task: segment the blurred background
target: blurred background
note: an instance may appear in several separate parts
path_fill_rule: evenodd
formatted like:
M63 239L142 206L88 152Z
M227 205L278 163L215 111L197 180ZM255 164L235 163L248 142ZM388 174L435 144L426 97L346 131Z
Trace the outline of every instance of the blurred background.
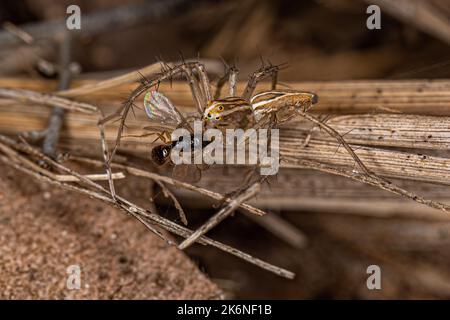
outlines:
M0 77L41 77L35 66L37 56L54 62L58 59L55 41L61 31L60 24L52 21L65 18L67 5L79 4L82 14L82 28L74 46L73 54L85 78L103 78L154 63L158 59L165 61L178 61L181 52L184 57L221 58L238 66L241 80L246 80L249 74L261 65L262 58L276 64L287 63L289 67L283 70L279 77L280 82L299 81L364 79L431 79L448 78L450 71L450 2L446 0L372 0L306 0L300 1L278 0L268 1L248 0L230 1L200 0L130 1L108 0L73 1L53 0L31 0L27 1L1 1L0 6L0 23L10 22L25 28L34 38L34 46L25 45L5 31L0 31ZM294 281L282 279L213 249L196 246L186 251L199 267L231 298L359 298L450 298L450 255L448 251L450 224L448 219L404 218L394 215L365 215L357 209L337 214L330 208L322 211L294 210L277 210L280 216L303 231L309 238L308 248L299 250L283 242L245 216L237 215L223 223L210 233L212 237L296 272L297 276ZM358 190L351 182L330 183L326 180L309 179L311 186L332 194L347 191L353 198ZM382 290L366 290L367 265L379 264L383 271ZM381 11L381 30L367 30L368 4L379 4ZM214 211L199 208L191 221L198 223ZM136 182L135 189L126 191L137 196L147 185ZM171 212L170 204L160 203L161 212Z
M274 63L289 63L289 68L283 71L282 80L310 80L419 77L434 78L446 77L449 71L450 29L448 19L450 8L448 1L442 0L421 1L417 0L388 1L338 0L313 0L293 1L285 0L263 1L252 0L236 1L194 1L178 0L156 1L128 1L110 0L76 1L31 0L27 1L2 1L0 12L0 22L9 21L19 25L38 23L66 17L66 8L71 4L79 4L82 15L82 36L75 52L75 60L79 62L85 72L96 72L140 67L154 62L156 57L169 61L177 60L181 51L185 57L223 58L230 62L237 61L243 78L260 64L260 55ZM379 4L382 8L381 30L367 30L366 25L368 4ZM28 60L15 54L15 58L3 57L0 69L2 74L27 70L25 64ZM54 37L61 30L49 23L43 26L26 29L40 41ZM56 52L43 44L39 53L50 56ZM5 47L11 37L1 34L0 45Z

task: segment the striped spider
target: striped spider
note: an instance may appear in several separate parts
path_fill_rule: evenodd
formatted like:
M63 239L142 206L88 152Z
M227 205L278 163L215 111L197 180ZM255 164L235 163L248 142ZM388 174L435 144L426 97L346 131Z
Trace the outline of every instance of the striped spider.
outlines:
M183 127L193 133L193 129L189 121L193 119L202 120L204 127L222 130L229 128L237 129L260 128L273 127L296 116L300 116L312 122L337 139L348 151L365 174L370 175L369 171L338 132L307 112L311 106L318 102L317 94L296 90L281 90L277 89L278 72L282 66L272 65L264 65L250 76L246 86L241 95L237 95L237 69L229 66L224 76L219 79L214 96L212 95L210 82L204 65L197 61L184 61L178 65L171 67L167 64L162 63L162 69L161 73L149 79L142 76L139 86L133 90L129 97L116 112L100 120L101 125L120 116L120 122L115 144L111 153L108 164L110 163L119 146L128 113L135 105L135 100L146 92L158 92L151 89L157 88L160 82L182 75L188 82L193 99L197 109L197 115L187 118L162 94L157 95L151 94L154 100L143 100L150 102L144 107L152 123L145 128L154 132L167 145L171 143L168 139L169 133L178 128ZM270 77L272 81L271 90L254 94L257 84ZM161 154L156 153L160 151L151 152L157 156L160 164L165 162L168 158L170 153L165 148L159 147ZM229 93L227 97L221 98L221 89L227 81L229 85Z
M142 77L139 85L132 92L130 96L116 112L100 120L99 125L118 118L120 122L115 144L105 166L109 166L119 146L128 113L133 106L136 99L153 88L157 88L160 82L181 75L187 80L197 109L197 114L191 117L186 117L162 94L157 96L165 101L151 103L153 109L151 114L147 113L151 121L150 129L159 132L158 136L167 144L175 142L167 141L170 132L181 127L193 132L189 121L193 119L202 120L204 128L215 128L221 130L228 128L266 128L273 127L296 116L301 117L309 121L337 140L339 146L343 146L353 159L360 170L354 170L350 172L312 161L302 161L291 157L289 161L293 161L309 168L342 176L406 197L414 201L445 211L449 210L447 205L423 198L396 185L390 181L371 172L364 164L355 153L352 148L337 131L323 121L307 112L318 100L317 95L313 93L294 90L280 90L276 89L278 73L280 66L269 65L263 66L251 75L247 84L241 95L237 95L237 77L238 71L234 68L228 68L224 76L219 79L214 97L211 92L209 79L203 64L197 61L182 63L172 67L162 62L162 72L151 79ZM270 77L273 85L270 90L254 94L257 84L261 81ZM168 160L169 148L159 147L151 153L157 154L160 165ZM221 89L227 81L229 85L229 93L227 97L221 98Z

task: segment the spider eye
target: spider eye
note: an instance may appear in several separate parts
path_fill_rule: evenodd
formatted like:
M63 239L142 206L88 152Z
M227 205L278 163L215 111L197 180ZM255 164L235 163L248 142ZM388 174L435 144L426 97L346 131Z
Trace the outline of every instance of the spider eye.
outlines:
M221 111L223 110L223 106L221 106L223 105L219 106L218 110Z
M208 118L212 118L212 117L211 113L208 113Z
M218 116L214 119L219 120L220 120L220 116L219 118Z

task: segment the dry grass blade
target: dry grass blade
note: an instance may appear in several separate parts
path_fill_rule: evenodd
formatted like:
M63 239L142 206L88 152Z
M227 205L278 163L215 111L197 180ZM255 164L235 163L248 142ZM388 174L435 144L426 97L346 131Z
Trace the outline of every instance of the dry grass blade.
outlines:
M85 85L72 89L57 92L59 96L72 97L91 95L94 93L103 91L125 84L139 82L144 77L151 78L160 72L162 68L173 68L181 64L181 60L180 62L174 62L164 63L158 62L137 70L112 78L92 84ZM219 72L220 64L215 60L208 60L202 59L201 61L205 64L209 72ZM192 62L195 60L188 60L186 62Z
M450 159L443 157L435 156L431 156L424 154L361 146L352 144L351 146L355 151L358 157L366 166L370 170L380 176L427 182L444 185L448 185L450 180ZM306 159L346 168L352 170L355 166L354 159L348 155L347 151L337 143L325 140L322 135L317 138L312 138L309 142L308 147L303 148L301 144L302 138L284 137L280 138L280 152L281 156L290 156L299 159Z
M141 177L153 180L154 181L159 181L170 185L174 187L181 188L192 191L215 200L227 202L231 201L229 198L219 193L184 182L165 176L152 172L147 171L137 168L116 163L112 162L111 166L118 169L123 170L128 174L138 177ZM241 203L240 208L251 214L258 216L262 216L267 213L262 210L257 208L246 203ZM101 166L104 164L98 160L77 156L71 156L70 159L76 161L93 164L97 166Z
M357 81L333 81L293 82L287 83L289 88L318 93L321 102L309 111L327 114L350 114L385 113L450 116L450 81L446 80L359 80ZM80 94L67 94L67 97L78 97L84 100L92 99L118 103L123 101L124 95L132 91L136 86L135 81L140 79L138 72L132 72L122 79L114 80L105 80L105 85L96 85L100 82L93 80L85 80L75 81L74 85L80 86L67 92L80 89ZM191 92L188 84L178 81L171 83L161 83L159 87L175 105L185 107L184 111L195 107L191 97ZM50 81L26 80L14 78L2 78L0 82L0 87L12 87L49 92L55 90L54 83ZM207 60L203 60L206 64L209 73L214 73L217 66L217 72L221 73L221 68L213 62L209 64ZM267 83L262 83L259 90L270 90L271 85ZM237 89L239 93L244 89L245 83L239 81ZM160 71L158 62L152 70ZM150 72L145 77L150 77L154 73ZM115 90L106 90L114 86ZM97 88L91 92L92 87Z
M50 94L39 93L34 91L20 89L16 89L0 88L0 96L6 98L14 99L14 100L23 102L30 103L40 104L48 106L56 106L68 110L76 111L84 113L96 113L100 110L95 106L87 103L74 101L63 98Z
M347 115L331 117L326 123L331 126L342 135L344 135L347 143L371 146L423 149L440 150L446 150L450 149L450 117L440 116L423 116L404 114L363 114L359 115ZM297 137L304 135L305 129L299 122L284 125L284 136ZM320 135L320 138L330 140L324 135ZM317 137L317 133L313 136Z
M183 224L186 225L188 224L188 221L185 213L181 205L178 200L172 192L165 186L163 182L156 180L155 181L161 188L165 196L171 198L179 214L179 216Z
M308 241L306 235L294 225L285 220L276 214L270 212L263 217L257 217L252 215L246 214L246 218L247 217L264 228L278 238L282 240L293 247L297 249L304 249L307 245Z
M257 182L236 196L226 205L190 236L178 246L180 250L184 250L195 242L203 235L217 225L227 217L233 213L240 205L243 202L253 197L259 192L261 183Z
M0 135L0 150L7 156L0 156L0 161L40 180L65 189L81 193L105 202L113 206L119 207L142 223L149 229L170 244L173 243L153 226L154 224L175 234L188 238L192 231L179 225L156 214L139 207L119 196L113 197L110 192L94 182L84 177L75 171L60 164L47 157L28 145L20 144L6 137ZM30 156L47 161L48 164L77 177L81 181L98 191L61 182L50 178L50 174L43 175L35 171L33 167L29 167L30 160L17 152L19 151L24 152ZM293 273L282 268L277 267L231 247L205 237L197 239L202 243L211 245L251 263L276 274L291 279L295 276ZM16 152L11 148L17 148Z
M320 171L342 176L347 178L374 186L387 191L410 199L414 201L445 212L450 212L450 205L444 204L437 201L434 201L422 198L412 192L403 189L386 180L375 176L359 175L334 167L314 161L295 158L296 157L285 156L282 161L288 164L294 164L306 168Z

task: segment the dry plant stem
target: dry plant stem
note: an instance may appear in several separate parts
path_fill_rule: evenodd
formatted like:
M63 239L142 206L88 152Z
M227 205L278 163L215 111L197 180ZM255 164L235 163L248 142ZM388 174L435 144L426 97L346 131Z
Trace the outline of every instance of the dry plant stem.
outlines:
M192 191L203 195L213 199L221 201L230 202L231 200L223 195L203 188L199 187L165 176L139 169L131 166L126 166L121 164L113 163L112 162L111 167L116 168L123 170L128 174L139 177L150 179L155 181L159 181L170 185ZM264 211L254 207L245 203L241 203L240 208L251 214L258 216L262 216L266 214ZM83 157L75 156L71 156L70 160L93 164L97 166L101 166L104 164L100 161Z
M57 105L70 110L76 110L88 113L92 113L99 112L95 106L89 104L77 102L47 94L42 94L31 91L16 89L10 89L0 88L0 95L12 98L21 101L25 100L26 101L48 105ZM405 195L405 196L418 202L426 204L431 207L440 209L447 206L433 201L423 199L405 190L403 190L399 193L399 190L392 190L392 185L390 189L382 188L384 189L399 194ZM380 179L376 185L385 184L386 186L387 181L381 181ZM211 195L219 200L223 198L221 195ZM312 118L312 116L306 114L306 118ZM210 194L210 192L206 190L206 194ZM112 186L112 179L110 179L110 183ZM422 199L422 201L418 201L417 199ZM189 188L187 186L182 186Z
M38 150L34 148L27 144L23 144L17 143L13 140L0 134L0 142L4 144L3 148L7 145L15 149L19 150L37 158L39 160L41 160L54 167L55 168L67 173L68 174L77 177L80 181L97 190L107 194L110 193L100 185L86 178L82 175L66 167L54 160L47 156L43 154ZM23 159L29 163L30 161L23 157L20 158ZM16 152L15 157L20 157Z
M76 182L80 181L78 178L70 175L55 175L54 179L58 181L65 182ZM104 181L109 179L109 176L106 174L87 174L89 175L84 175L85 178L94 181ZM117 172L119 173L113 173L111 177L113 180L124 179L125 175L121 172Z
M56 181L63 182L79 182L80 180L79 178L73 175L64 175L56 174L43 168L32 161L25 158L20 158L22 163L32 169L39 173L44 175ZM100 181L109 180L109 175L101 174L89 174L87 175L83 175L84 178L89 180L96 181ZM17 157L17 153L10 148L0 143L0 150L12 157L12 158ZM126 176L121 172L111 174L111 178L115 180L118 179L122 179Z
M403 114L399 115L395 114L362 114L358 115L352 115L336 116L326 122L341 134L345 133L345 140L350 144L370 145L386 147L415 148L418 149L439 149L446 150L450 149L450 117L440 116L423 116ZM297 126L294 125L288 129L299 130Z
M24 43L29 46L35 45L35 41L33 37L29 33L10 22L6 22L3 24L3 28L19 39ZM49 76L53 76L56 72L56 68L53 63L52 63L47 60L43 59L40 55L36 54L36 66L40 71ZM35 52L34 50L30 52Z
M245 214L249 219L258 224L270 232L275 236L293 247L297 249L304 249L307 245L308 241L306 235L294 225L285 220L278 215L270 212L263 217L257 217L249 214Z
M7 164L12 166L18 170L33 176L39 180L46 182L61 188L81 193L105 202L110 204L110 205L116 206L115 200L109 197L85 188L79 187L69 184L54 180L46 176L40 175L34 171L27 168L16 161L0 156L0 160ZM173 244L173 242L168 239L160 232L146 222L138 215L133 212L126 212L145 225L148 229L154 233L168 244Z
M56 106L62 109L64 109L84 112L87 113L96 113L103 117L102 111L95 106L90 104L77 102L62 98L49 94L42 94L31 91L15 89L10 89L0 88L0 96L2 95L20 101L28 101L51 106ZM104 164L108 177L111 194L115 197L115 192L113 180L108 160L109 160L108 150L105 137L103 124L99 121L98 126L100 133L101 144L105 163ZM90 181L88 178L86 181Z
M367 183L380 188L403 196L411 199L415 201L446 212L450 212L450 206L439 202L425 199L414 194L397 186L391 182L370 172L367 168L340 134L332 128L320 120L305 112L299 110L298 113L308 120L319 126L329 134L337 139L345 148L363 171L364 175L360 177L360 181ZM345 172L338 169L334 169L334 172ZM352 179L356 177L356 175L351 175Z
M203 235L213 228L230 215L239 207L242 202L246 201L256 195L260 190L260 184L261 183L257 182L241 193L236 196L225 206L205 223L179 245L178 247L180 250L184 250L195 242Z
M31 91L14 89L10 89L0 88L0 96L4 95L19 101L29 101L46 105L59 107L63 109L85 112L86 113L97 113L102 117L103 115L100 109L93 105L85 103L81 103L62 98L49 94L42 94ZM109 157L106 142L104 131L103 124L99 122L98 125L105 164L104 164L107 174L111 193L114 198L115 194L114 185L111 172L108 161ZM90 181L88 178L84 181Z
M103 159L104 162L103 165L106 171L108 177L108 181L110 189L111 194L114 200L116 194L115 191L115 187L114 185L112 172L108 161L109 157L109 155L108 148L104 131L104 125L99 123L97 125L99 130L100 136L101 144ZM102 115L101 111L100 114Z
M5 30L9 32L28 45L32 45L34 41L33 37L28 33L22 29L10 22L6 22L2 25Z
M432 115L442 116L450 114L450 81L446 80L374 80L360 81L337 81L295 82L289 83L289 88L318 93L321 100L319 104L315 105L313 111L322 114L361 114L386 112L399 114ZM122 93L132 91L136 85L127 83L139 81L139 74L135 71L126 75L127 79L114 78L100 82L91 80L79 80L83 86L62 92L57 92L58 96L71 97L79 97L83 99L96 99L122 101ZM188 108L194 108L190 88L182 81L175 81L171 83L161 83L159 89L166 93L170 92L172 85L177 94L169 97L175 105L182 105ZM47 91L55 90L51 82L43 81L5 78L0 80L1 86L35 89ZM221 63L203 59L200 61L205 64L209 74L222 74ZM140 70L141 75L151 78L161 70L161 64L158 63ZM261 83L261 90L270 90L270 83ZM245 82L238 82L238 91L244 90ZM77 94L73 95L68 93L78 89L82 90ZM147 73L141 71L150 67L154 68ZM113 83L105 87L99 84L108 84L111 80ZM106 90L113 87L118 87L118 90ZM168 64L172 66L177 64Z
M74 176L79 179L79 181L84 183L103 193L112 197L112 200L114 200L114 196L100 185L94 182L82 175L62 165L28 145L18 144L10 139L0 135L0 146L1 150L5 151L6 150L12 160L16 162L19 162L24 165L29 167L32 170L36 170L36 165L31 161L20 155L9 147L1 143L5 143L13 148L18 146L20 150L30 155L35 156L39 159L47 163L52 166L70 174L72 176ZM152 227L149 229L164 240L169 241L159 231ZM51 179L52 173L47 170L40 168L42 169L37 171ZM112 178L108 175L108 179Z
M55 159L56 155L56 147L58 143L61 129L63 125L65 110L62 108L57 106L53 108L50 116L48 126L45 130L45 137L43 143L43 153ZM60 63L59 70L60 74L59 85L59 89L62 90L66 89L70 86L71 78L70 64L71 62L72 37L69 31L65 33L62 43L60 45Z
M395 194L403 196L417 202L428 206L435 209L441 210L446 212L450 212L450 206L439 202L425 199L414 194L395 185L388 181L372 175L356 175L341 169L317 162L309 160L303 160L288 156L284 156L282 161L288 164L293 164L304 167L304 168L316 170L342 176L357 181L377 187Z
M117 206L138 220L153 232L166 241L170 243L161 233L152 226L154 223L168 231L186 238L192 233L192 231L179 225L156 214L151 213L146 210L141 208L118 196L114 199L108 191L99 185L91 181L87 184L102 192L101 193L84 188L56 181L31 169L27 168L22 164L24 157L15 152L13 158L9 157L0 156L0 160L6 164L11 166L40 180L68 190L75 191L89 196L105 202L113 206ZM206 237L200 237L200 243L211 245L264 269L272 272L280 276L292 279L295 275L291 272L273 265L251 256L234 248L213 240ZM39 158L47 159L50 165L57 165L54 161L33 148L27 145L19 144L10 139L0 135L0 143L3 147L10 148L5 145L10 145L17 148L22 151ZM79 174L59 164L59 168L66 172L70 172L82 180L88 180Z
M53 106L57 106L64 109L68 110L77 111L83 113L91 114L99 112L99 109L95 106L91 104L82 102L73 101L68 99L45 93L41 93L29 90L17 89L0 88L0 96L3 97L13 99L20 102L27 103L31 103L40 104L53 107Z
M203 236L198 239L199 243L213 246L224 251L244 260L261 268L267 270L285 278L292 279L295 277L295 274L289 271L266 262L252 256L239 250L204 236ZM153 222L156 223L163 228L167 230L185 238L189 237L193 233L192 231L173 222L164 218L160 217L159 215L149 214L143 209L138 207L131 207L133 212L134 211L141 213ZM121 207L125 209L128 207Z
M349 116L340 116L330 119L326 123L340 133L349 144L369 170L380 176L430 182L440 184L448 184L450 175L450 159L439 157L419 154L410 148L437 150L446 150L450 148L450 117L440 117L432 116L379 114L365 115L360 114ZM280 149L292 155L296 153L299 157L339 166L353 167L354 160L346 155L347 151L341 146L338 150L338 143L334 144L335 138L329 135L323 130L314 134L309 144L309 148L301 148L309 128L307 121L300 117L296 122L288 123L281 128ZM5 133L14 134L27 130L41 131L45 126L48 115L46 108L40 106L25 108L22 104L15 103L10 107L2 106L0 110L0 126ZM96 121L92 116L78 113L70 113L66 120L69 137L73 142L84 144L87 138L91 144L98 139L98 131L96 127ZM138 132L146 123L146 119L139 119L128 127L129 132ZM136 144L138 153L147 152L144 146ZM390 147L400 147L401 151L394 150ZM377 146L377 148L365 147L365 145Z
M64 98L60 98L49 94L45 95L37 96L31 92L29 92L30 94L26 95L27 97L31 96L45 104L49 105L49 101L53 102L55 106L65 109L74 109L76 110L81 107L83 111L84 110L89 110L89 113L97 113L100 117L104 117L102 111L95 106L88 104L75 102ZM114 199L115 196L115 190L112 173L108 163L109 157L105 134L104 131L104 125L98 121L97 127L98 126L100 137L105 169L108 176L108 180L111 194ZM70 78L69 70L67 69L68 74L66 76ZM17 95L20 99L20 94L15 93L17 100ZM89 182L91 180L87 179L85 181ZM2 89L0 87L0 95ZM159 234L155 229L155 233Z
M152 77L156 74L161 71L162 68L167 68L172 69L181 64L182 60L178 62L172 62L166 63L158 62L137 70L112 78L92 84L86 85L68 90L60 91L57 94L61 96L69 97L86 96L98 92L103 91L122 85L129 83L140 81L142 77ZM211 72L218 69L219 64L215 60L201 59L201 63L207 67L209 72ZM186 59L186 63L196 62L197 60Z
M153 180L161 187L162 190L164 195L172 200L179 214L179 216L183 224L186 225L188 224L187 218L185 213L181 205L173 193L167 188L163 182L157 180Z
M450 185L450 159L441 157L409 152L361 146L351 144L351 148L357 148L357 154L361 161L373 172L382 177L389 178L396 178L421 182L428 182L441 185ZM340 147L337 143L330 141L321 134L317 139L311 139L307 148L302 148L302 144L304 136L293 138L283 137L280 141L280 152L281 156L287 155L294 156L299 159L306 159L328 164L338 167L354 168L355 162L345 149Z
M180 4L186 2L186 0L160 0L136 4L126 5L115 7L111 9L88 13L82 13L82 35L87 36L92 36L106 32L109 33L116 29L124 28L157 20L168 16L174 12ZM32 35L35 39L54 38L66 30L66 21L62 19L38 23L32 23L21 26L20 27ZM0 44L5 46L16 43L18 39L7 32L0 32Z
M84 96L92 94L96 92L107 90L118 86L124 84L140 81L141 77L148 77L154 75L160 71L163 66L164 65L160 62L155 63L135 71L130 72L116 77L101 81L91 85L86 85L79 87L67 90L59 91L57 94L61 96L70 97ZM166 63L166 65L172 68L176 65L173 63Z
M88 196L92 198L96 198L98 199L113 204L109 197L103 195L89 190L82 187L78 187L74 185L55 180L45 175L40 174L33 170L28 168L20 163L22 161L13 159L0 155L0 160L6 165L14 167L14 168L31 176L38 180L64 189L73 191L81 193Z
M20 158L22 164L25 165L36 172L46 176L49 178L59 182L79 182L80 180L79 178L73 175L64 175L56 174L43 168L35 163L25 158ZM83 175L83 178L88 179L93 181L97 181L108 180L110 176L103 174L90 174L88 175ZM7 154L12 158L18 158L18 154L10 148L0 143L0 150ZM120 172L111 175L111 179L122 179L126 176Z

